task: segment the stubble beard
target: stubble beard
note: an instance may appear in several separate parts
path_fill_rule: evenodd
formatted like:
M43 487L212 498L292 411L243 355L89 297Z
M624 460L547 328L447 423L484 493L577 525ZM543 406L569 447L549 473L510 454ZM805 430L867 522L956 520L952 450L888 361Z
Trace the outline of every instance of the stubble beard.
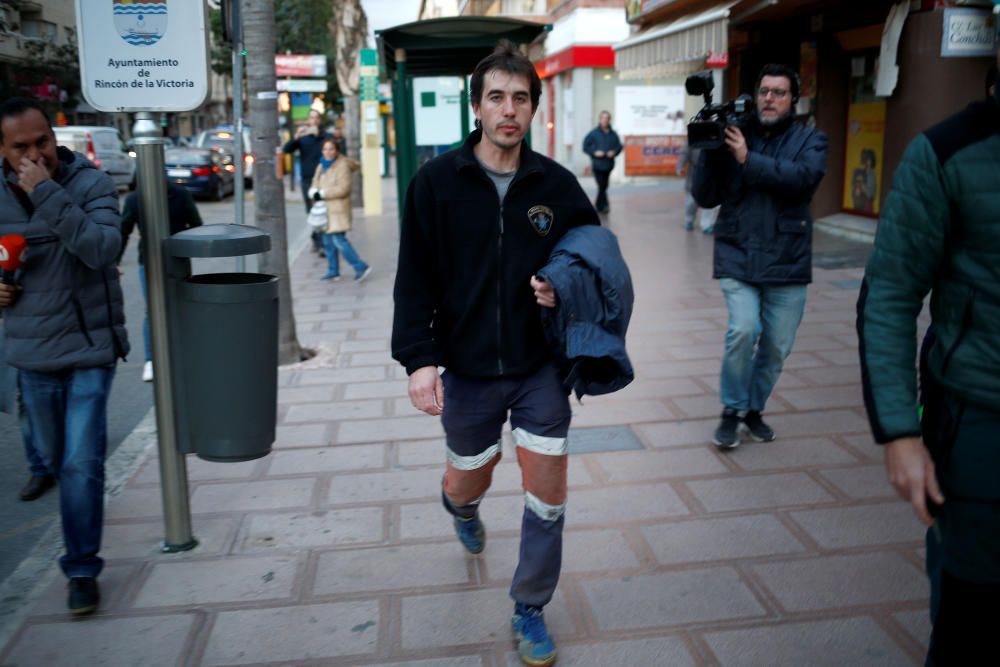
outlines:
M757 113L758 122L765 127L772 127L779 124L791 116L792 112L790 108L788 111L772 118L764 118L759 110Z

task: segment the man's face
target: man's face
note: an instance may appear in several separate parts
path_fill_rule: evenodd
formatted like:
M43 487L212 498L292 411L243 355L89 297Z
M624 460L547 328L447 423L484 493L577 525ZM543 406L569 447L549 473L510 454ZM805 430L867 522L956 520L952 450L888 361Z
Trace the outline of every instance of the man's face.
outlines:
M791 83L787 76L764 76L758 88L756 102L759 121L765 126L774 125L790 115L792 106Z
M608 129L610 126L610 122L611 118L610 113L606 112L602 112L599 117L599 126L603 129Z
M52 130L42 113L34 109L29 109L20 115L7 117L2 120L3 141L0 145L0 153L9 164L16 169L21 163L22 157L40 165L47 170L50 176L54 176L58 166L58 160L56 152L56 140Z
M484 136L499 149L510 149L519 146L528 130L535 111L531 103L529 82L526 76L512 74L502 70L490 70L485 74L482 98L480 104L472 105L477 119L481 121Z
M318 128L321 124L322 119L320 114L316 111L311 111L309 115L308 121L309 125L313 126Z

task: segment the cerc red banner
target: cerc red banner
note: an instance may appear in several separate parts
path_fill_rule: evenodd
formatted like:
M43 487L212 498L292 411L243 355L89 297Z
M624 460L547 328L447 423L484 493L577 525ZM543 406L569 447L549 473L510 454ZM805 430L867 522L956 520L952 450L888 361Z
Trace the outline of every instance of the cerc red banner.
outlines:
M327 59L325 55L299 55L275 54L275 60L276 76L283 77L327 77Z

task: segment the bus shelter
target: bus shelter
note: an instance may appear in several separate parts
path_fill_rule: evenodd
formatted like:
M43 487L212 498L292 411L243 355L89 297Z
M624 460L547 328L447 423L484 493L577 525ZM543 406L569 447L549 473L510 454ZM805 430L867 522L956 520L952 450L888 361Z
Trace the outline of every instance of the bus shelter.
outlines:
M476 64L493 50L499 40L506 39L516 44L530 43L548 29L547 25L515 19L495 17L450 17L415 22L377 31L378 48L384 69L393 86L393 114L396 137L397 188L400 216L403 210L406 191L413 176L424 162L462 143L471 131L473 120L469 99L468 82Z

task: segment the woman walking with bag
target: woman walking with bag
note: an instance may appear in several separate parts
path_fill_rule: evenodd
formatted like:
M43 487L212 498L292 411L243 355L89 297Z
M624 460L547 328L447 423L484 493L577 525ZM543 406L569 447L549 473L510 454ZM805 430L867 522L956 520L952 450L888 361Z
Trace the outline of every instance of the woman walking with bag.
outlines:
M355 283L359 284L369 277L372 269L358 255L346 237L346 232L350 231L352 220L351 197L352 172L357 170L360 166L357 162L339 154L336 139L330 138L325 140L322 146L322 156L313 178L310 194L316 201L324 201L326 205L327 224L322 238L328 262L328 270L321 280L339 280L339 268L338 251L343 254L345 260L355 269Z

